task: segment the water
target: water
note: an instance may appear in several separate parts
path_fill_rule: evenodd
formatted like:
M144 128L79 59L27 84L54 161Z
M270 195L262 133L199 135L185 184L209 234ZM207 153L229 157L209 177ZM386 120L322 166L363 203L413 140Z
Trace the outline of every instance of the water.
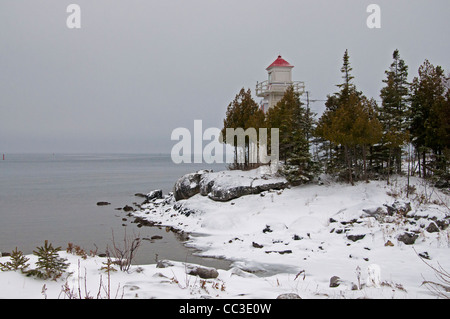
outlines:
M176 180L183 175L201 169L223 170L225 165L215 164L174 164L169 155L127 154L6 154L5 160L0 159L0 252L11 252L16 247L26 254L31 254L36 247L43 245L45 240L65 250L69 242L84 248L86 251L95 250L100 254L106 250L107 245L111 246L113 235L117 244L122 244L125 233L129 236L135 234L147 239L157 234L164 238L153 242L143 240L133 264L154 264L156 253L159 259L168 259L201 264L226 269L230 263L222 260L203 258L194 255L194 251L185 247L173 233L154 227L139 227L123 211L114 209L142 202L143 198L135 197L136 193L147 193L155 189L162 189L165 195L171 190ZM99 201L110 202L110 206L96 206Z

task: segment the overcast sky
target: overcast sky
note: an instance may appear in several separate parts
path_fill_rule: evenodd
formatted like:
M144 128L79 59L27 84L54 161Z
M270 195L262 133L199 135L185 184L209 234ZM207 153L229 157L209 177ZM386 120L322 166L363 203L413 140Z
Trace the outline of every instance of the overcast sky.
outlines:
M416 76L418 67L427 59L434 65L441 65L448 74L450 70L450 0L374 0L370 1L358 0L290 0L94 0L0 0L0 153L17 152L129 152L149 153L169 152L176 142L170 140L171 131L179 126L193 130L194 119L202 119L204 127L221 127L227 106L243 86L254 91L256 82L268 79L266 69L280 54L294 66L293 80L304 81L312 99L320 100L337 91L336 85L341 82L340 69L344 52L348 48L357 88L367 96L378 100L384 73L392 61L392 53L396 48L409 67L409 78ZM66 6L76 2L81 8L81 29L68 29ZM381 29L368 29L366 7L373 2L381 7ZM318 101L311 104L313 111L323 111L323 102Z

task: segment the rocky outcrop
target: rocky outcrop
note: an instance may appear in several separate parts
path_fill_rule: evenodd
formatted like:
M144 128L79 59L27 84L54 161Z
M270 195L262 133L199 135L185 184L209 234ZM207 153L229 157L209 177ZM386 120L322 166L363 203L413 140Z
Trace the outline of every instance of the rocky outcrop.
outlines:
M208 193L208 197L216 201L228 201L242 196L261 193L265 191L272 190L280 190L288 187L288 182L276 181L274 182L270 182L259 185L252 185L252 184L245 186L237 186L221 185L219 182L218 185L213 185L209 194Z
M199 193L200 191L200 180L202 176L202 172L197 172L195 173L191 173L183 176L175 183L173 191L174 197L176 201L189 198Z
M259 194L265 191L274 190L282 190L290 185L284 178L259 174L255 172L227 171L215 173L206 171L199 171L199 172L187 174L179 179L174 186L174 197L176 201L189 198L197 194L204 196L208 196L211 200L225 202L242 196L254 194Z

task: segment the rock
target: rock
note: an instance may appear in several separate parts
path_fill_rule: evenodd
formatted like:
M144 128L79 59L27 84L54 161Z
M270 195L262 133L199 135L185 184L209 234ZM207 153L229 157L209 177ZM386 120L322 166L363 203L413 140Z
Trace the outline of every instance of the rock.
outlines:
M278 177L270 178L268 176L259 174L257 171L255 175L251 175L244 174L240 171L227 171L214 173L205 170L185 175L177 181L174 187L174 196L176 201L183 199L187 199L199 193L203 196L207 196L212 200L224 202L247 195L255 194L259 194L266 191L275 190L281 190L289 186L289 183L283 178Z
M262 232L264 233L271 232L273 231L271 230L269 225L266 225L266 226L263 230Z
M410 202L405 202L396 200L392 205L390 205L384 204L384 205L387 209L388 215L394 215L399 214L406 217L407 213L411 211L411 206Z
M292 250L286 250L282 251L265 251L266 254L275 253L282 254L280 255L287 254L291 254L292 252Z
M183 231L178 231L180 232L175 232L174 234L179 241L184 242L186 241L190 238L189 234Z
M210 193L213 186L215 182L215 180L210 178L209 177L207 174L203 174L200 181L200 193L202 196L206 196Z
M397 239L402 242L406 244L407 245L411 245L415 243L415 241L418 237L418 235L417 234L405 232L404 234L398 236Z
M426 252L420 253L418 253L419 256L425 259L426 259L430 260L430 256L429 256L428 252L424 251Z
M287 294L282 294L277 297L276 299L302 299L298 294L292 293L285 293Z
M336 276L334 276L330 278L330 282L329 287L334 288L339 286L340 284L340 277Z
M250 186L237 186L228 188L226 187L222 187L214 185L211 190L212 191L208 194L209 198L215 201L219 201L223 202L227 201L247 195L256 194L254 193L253 192L253 188Z
M189 217L191 214L195 214L197 211L188 207L185 207L183 203L177 203L173 205L173 209L181 214L187 216L185 217Z
M430 233L439 232L440 230L438 226L437 226L435 222L431 222L426 229L426 231Z
M127 206L123 207L123 210L126 212L134 211L134 208L130 206L126 205Z
M367 209L363 209L363 212L367 215L365 216L374 217L377 221L382 222L387 213L386 212L382 207L376 207L378 208Z
M355 242L364 238L365 236L365 234L355 235L347 234L347 237L348 239L353 241L354 242Z
M170 267L175 265L169 261L165 260L158 260L157 263L156 268L165 268Z
M437 220L436 223L439 227L442 230L446 230L448 228L449 224L450 223L446 220Z
M163 193L161 189L157 190L154 190L147 194L146 197L148 201L155 199L162 199L163 197Z
M214 184L211 188L211 190L208 195L212 200L224 202L237 198L248 195L259 194L265 191L272 190L279 190L288 187L288 182L276 182L270 183L271 182L253 186L252 183L249 185L240 185L238 186Z
M252 242L252 246L255 248L263 248L264 246L254 242Z
M196 266L188 266L187 273L187 274L195 276L198 276L203 279L213 279L217 278L219 274L217 270L213 268L209 268Z
M159 235L155 235L151 237L151 240L158 240L163 238L164 237Z
M199 172L187 174L180 178L175 184L173 190L174 197L176 201L182 200L183 199L187 199L199 193L200 191L200 181L202 174L200 171Z
M101 201L99 202L97 202L97 206L106 206L111 204L112 203Z
M138 225L145 226L154 226L156 222L147 220L145 218L139 217L135 217L134 223L137 223Z

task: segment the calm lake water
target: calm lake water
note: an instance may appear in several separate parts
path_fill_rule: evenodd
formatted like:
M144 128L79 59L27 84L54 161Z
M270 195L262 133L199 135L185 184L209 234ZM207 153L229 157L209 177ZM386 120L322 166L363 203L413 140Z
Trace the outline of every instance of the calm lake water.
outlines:
M65 250L69 242L80 246L88 251L98 249L98 253L104 252L107 246L112 244L112 233L117 243L121 244L126 231L127 235L137 234L143 238L159 235L164 238L151 242L144 239L133 264L143 264L154 263L156 254L161 259L184 261L222 268L228 268L228 261L203 258L193 255L194 251L183 246L173 233L154 227L137 227L132 218L127 218L126 213L115 208L142 202L143 198L135 197L136 193L147 193L155 189L162 189L164 194L170 192L177 179L183 175L201 169L223 170L226 166L217 164L174 164L169 155L123 154L5 154L5 160L0 156L0 252L10 252L16 248L30 255L36 247L43 245L45 240ZM96 206L99 201L111 202L110 206Z

